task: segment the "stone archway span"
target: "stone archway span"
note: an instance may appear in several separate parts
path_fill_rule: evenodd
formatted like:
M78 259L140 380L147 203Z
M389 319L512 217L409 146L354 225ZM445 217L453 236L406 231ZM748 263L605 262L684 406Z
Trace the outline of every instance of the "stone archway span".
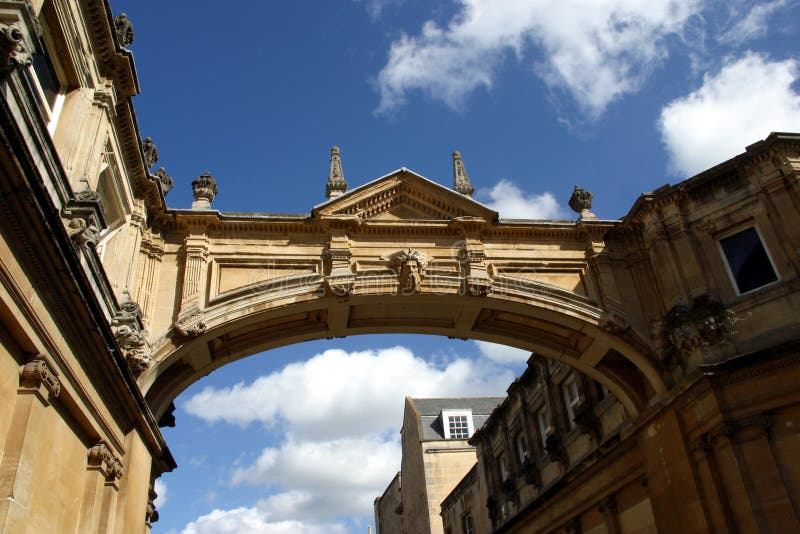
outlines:
M606 386L622 403L631 416L637 416L647 404L649 396L665 392L666 388L655 365L642 348L602 328L606 313L586 302L579 306L581 295L559 296L556 292L539 296L538 302L518 294L497 293L481 297L456 293L448 294L416 293L408 295L389 293L340 297L325 293L322 279L306 282L304 290L297 290L291 296L277 295L270 290L208 308L203 314L202 333L173 331L155 350L155 364L139 379L154 412L159 416L182 390L217 368L255 353L299 342L356 335L391 333L426 334L494 342L516 347L566 363Z

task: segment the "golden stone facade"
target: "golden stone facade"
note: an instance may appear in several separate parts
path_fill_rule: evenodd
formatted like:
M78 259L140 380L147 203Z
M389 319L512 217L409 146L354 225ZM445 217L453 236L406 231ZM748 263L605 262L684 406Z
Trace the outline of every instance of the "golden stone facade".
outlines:
M454 152L454 189L446 188L404 168L348 191L338 149L332 152L327 201L301 216L222 213L212 208L219 187L208 173L195 179L193 209L169 209L164 197L173 182L163 169L152 171L158 159L156 146L139 132L131 101L140 90L129 45L134 33L127 18L114 16L105 0L5 0L0 3L0 523L0 532L147 532L157 515L152 503L154 479L175 465L158 426L169 419L170 402L192 382L224 364L266 349L307 340L370 333L424 333L497 342L521 348L574 369L603 385L624 412L626 423L590 439L581 432L560 462L537 457L542 486L515 479L509 514L494 529L552 529L596 523L598 503L614 493L619 524L646 493L658 531L798 530L798 367L800 135L774 134L739 156L685 182L643 195L624 219L605 221L591 216L586 192L574 194L577 221L509 221L475 201L461 155ZM486 429L479 470L493 496L491 456L502 433ZM514 425L525 405L514 392L496 419ZM739 265L742 247L760 250L753 264ZM599 405L587 407L602 421Z

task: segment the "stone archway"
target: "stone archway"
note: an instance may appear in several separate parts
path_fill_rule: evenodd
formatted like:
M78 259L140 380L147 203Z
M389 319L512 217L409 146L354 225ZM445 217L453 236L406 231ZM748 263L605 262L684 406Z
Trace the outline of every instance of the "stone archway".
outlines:
M463 194L456 193L406 169L401 169L315 207L310 216L230 215L213 211L204 201L192 210L177 210L153 225L163 229L145 237L160 242L161 254L149 254L139 290L143 317L151 332L148 360L137 380L158 417L181 390L218 367L258 351L307 340L374 333L421 333L498 342L562 361L607 386L635 418L653 396L667 391L657 362L640 332L644 326L638 302L625 309L617 282L619 276L609 260L605 237L619 223L586 218L576 221L500 221L496 213Z

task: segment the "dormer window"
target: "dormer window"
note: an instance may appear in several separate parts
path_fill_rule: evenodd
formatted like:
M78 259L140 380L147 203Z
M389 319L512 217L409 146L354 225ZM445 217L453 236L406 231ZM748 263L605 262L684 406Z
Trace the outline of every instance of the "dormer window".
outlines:
M444 431L445 439L459 439L466 440L473 434L474 430L472 415L471 410L446 410L442 412L442 420Z
M778 277L756 227L751 227L744 230L720 239L719 243L725 259L726 266L739 294L744 294L777 281Z

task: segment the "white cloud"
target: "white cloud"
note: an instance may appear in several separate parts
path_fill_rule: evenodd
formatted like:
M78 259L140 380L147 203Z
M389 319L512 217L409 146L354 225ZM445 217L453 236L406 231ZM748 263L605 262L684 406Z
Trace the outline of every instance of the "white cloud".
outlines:
M514 219L556 219L565 217L564 210L558 203L553 195L549 192L527 195L512 182L505 180L500 180L492 189L480 191L481 196L487 196L491 200L484 201L485 205L498 212L500 217Z
M297 519L323 521L343 516L370 516L374 497L379 495L400 467L400 444L397 438L386 439L378 435L363 437L346 438L317 442L297 442L291 437L277 448L266 448L252 465L236 470L231 478L234 484L246 483L281 487L284 491L259 502L259 509L268 513L271 518L283 520Z
M154 487L157 497L154 501L154 505L155 505L157 509L162 509L167 502L168 489L167 484L160 478L155 481Z
M299 521L270 521L269 513L255 508L247 508L243 507L230 510L222 510L216 509L190 523L182 530L182 534L238 534L242 533L255 534L328 534L345 533L346 529L340 524L316 524Z
M532 354L528 351L504 345L475 340L474 342L483 356L495 362L503 364L514 363L526 363Z
M485 368L481 362L458 357L442 368L417 357L406 347L393 348L348 353L338 349L328 350L305 361L288 365L280 371L259 378L249 384L240 383L228 388L206 388L189 399L183 406L188 412L209 422L223 421L239 425L260 422L269 425L284 423L297 440L318 439L332 439L349 436L399 431L404 396L476 396L501 394L514 377L510 371L496 368Z
M670 159L670 171L676 174L691 175L717 164L744 151L746 146L774 131L797 131L800 127L800 96L791 86L798 78L798 64L795 60L771 61L763 55L750 52L740 59L728 61L717 74L706 74L701 88L686 96L672 101L662 109L658 125Z
M527 59L549 86L565 89L574 97L590 118L597 118L611 102L636 91L651 72L668 54L665 37L681 31L688 18L700 11L701 0L604 0L578 3L561 0L457 0L462 8L444 28L431 21L426 22L417 36L403 35L390 46L387 63L377 76L381 99L377 113L390 112L403 105L409 92L419 90L455 109L461 108L466 98L476 89L491 89L499 63L511 52L523 61L533 45L544 54L544 59Z
M731 28L719 37L720 42L738 45L754 39L762 37L767 34L769 16L787 4L787 0L776 0L772 2L762 3L758 3L752 7L745 17L740 20Z

